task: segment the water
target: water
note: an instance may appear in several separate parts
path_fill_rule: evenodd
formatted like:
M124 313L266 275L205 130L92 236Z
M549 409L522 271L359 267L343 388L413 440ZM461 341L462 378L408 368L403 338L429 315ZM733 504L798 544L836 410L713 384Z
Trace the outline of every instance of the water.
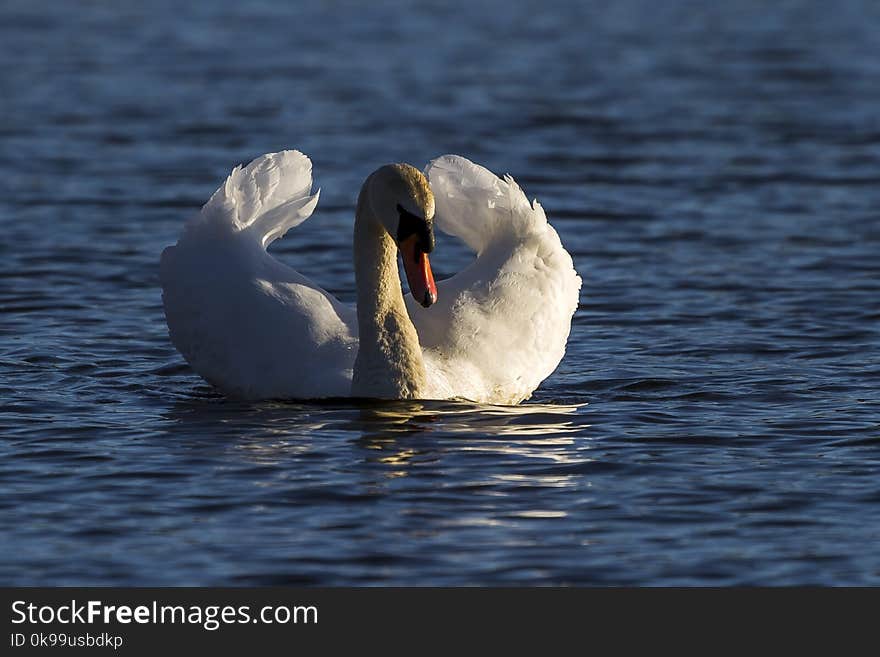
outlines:
M0 4L0 504L0 582L7 584L366 584L880 584L880 117L880 12L874 2L815 3L590 3L396 2L364 10L362 3L30 3ZM239 404L222 399L189 370L167 339L157 275L159 254L237 162L290 146L311 154L322 196L316 217L276 245L273 251L348 302L354 299L349 240L356 192L364 176L385 161L417 163L451 151L513 176L543 203L585 282L565 360L528 403L516 409L433 402L368 405ZM441 278L461 268L468 255L447 238L432 260Z

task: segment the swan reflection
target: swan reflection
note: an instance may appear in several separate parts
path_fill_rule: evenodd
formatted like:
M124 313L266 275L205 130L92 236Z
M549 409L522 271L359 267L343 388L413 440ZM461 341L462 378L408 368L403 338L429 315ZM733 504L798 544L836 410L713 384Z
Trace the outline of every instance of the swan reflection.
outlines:
M582 439L587 425L578 422L576 417L585 404L562 405L530 404L515 406L499 406L481 405L464 402L411 402L399 401L378 405L372 404L362 407L357 419L352 421L352 428L361 431L356 444L371 453L364 457L370 462L398 466L389 476L402 477L413 463L433 460L451 452L462 454L477 453L509 458L528 458L564 464L584 461L576 442ZM547 481L563 486L564 477L551 478Z
M262 466L295 467L300 458L334 458L375 467L367 479L392 479L408 476L414 467L457 459L490 458L491 462L544 463L549 467L581 463L590 460L587 454L591 448L583 413L586 404L555 404L539 403L510 406L494 406L455 401L386 401L329 400L321 403L266 402L254 404L217 401L210 403L203 400L178 401L163 414L167 430L176 440L167 442L191 456L198 454L209 457L234 454L236 461ZM509 472L487 474L487 479L502 484L535 485L548 488L563 487L571 482L566 474ZM361 452L343 452L346 444Z

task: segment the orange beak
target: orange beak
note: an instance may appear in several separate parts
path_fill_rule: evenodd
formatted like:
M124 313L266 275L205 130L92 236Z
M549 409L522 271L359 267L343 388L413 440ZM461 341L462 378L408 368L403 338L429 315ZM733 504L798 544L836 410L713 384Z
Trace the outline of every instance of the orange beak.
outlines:
M427 254L419 248L419 239L417 235L412 235L402 241L399 245L410 290L414 298L425 308L431 306L437 299L437 290Z

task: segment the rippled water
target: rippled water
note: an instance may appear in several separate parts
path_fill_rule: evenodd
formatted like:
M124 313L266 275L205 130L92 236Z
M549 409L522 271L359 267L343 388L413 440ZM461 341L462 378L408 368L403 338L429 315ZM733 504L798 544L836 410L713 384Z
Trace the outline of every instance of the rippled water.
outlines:
M243 3L3 3L0 8L0 581L5 584L880 584L880 11L874 2L601 3L403 2L381 3ZM289 146L311 154L322 196L316 217L275 246L274 252L349 302L354 299L349 243L354 201L363 176L389 160L422 164L441 153L457 152L515 178L543 203L585 282L565 360L529 403L515 409L439 402L367 405L239 404L222 399L189 370L167 339L157 275L159 254L236 163ZM461 268L468 255L447 238L432 259L441 278Z

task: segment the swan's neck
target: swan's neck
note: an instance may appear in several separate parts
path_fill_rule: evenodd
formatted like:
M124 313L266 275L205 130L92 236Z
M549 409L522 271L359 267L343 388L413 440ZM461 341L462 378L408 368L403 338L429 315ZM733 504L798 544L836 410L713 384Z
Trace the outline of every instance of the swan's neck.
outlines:
M354 230L354 256L357 298L359 346L352 379L352 396L394 399L415 399L423 397L426 383L425 368L417 333L406 310L398 271L397 246L386 230L373 214L367 198L368 191L366 183L359 197Z

